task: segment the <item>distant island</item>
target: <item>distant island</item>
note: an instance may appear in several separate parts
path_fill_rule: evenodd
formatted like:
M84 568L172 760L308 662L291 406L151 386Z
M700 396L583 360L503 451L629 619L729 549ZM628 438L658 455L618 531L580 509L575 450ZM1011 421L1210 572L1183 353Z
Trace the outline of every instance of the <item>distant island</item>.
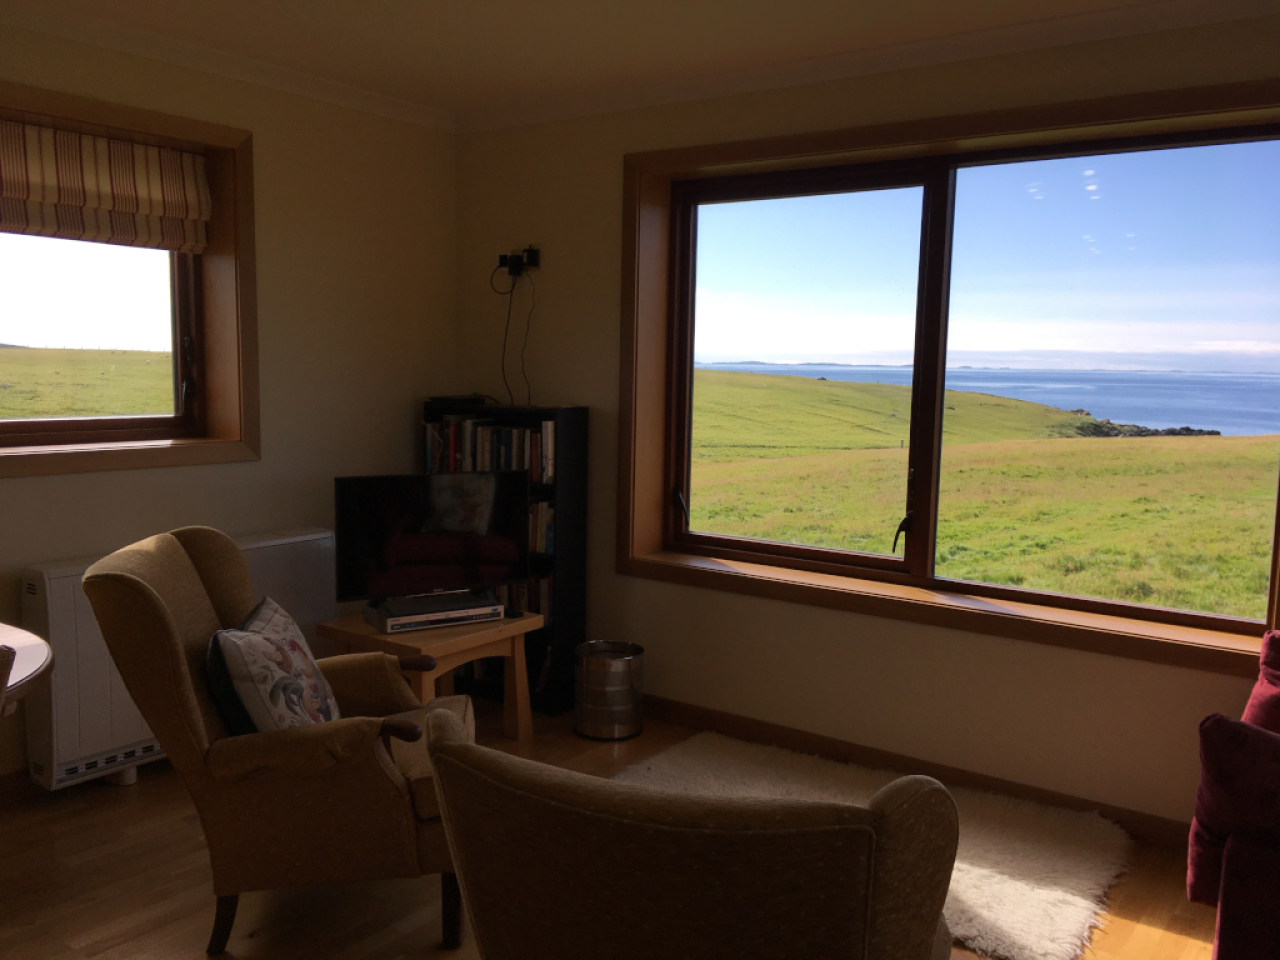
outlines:
M799 367L829 367L862 368L907 369L914 367L911 363L895 365L866 363L862 364L853 364L822 361L815 361L792 363L785 363L750 360L740 361L695 361L694 365L698 367L731 366Z
M1212 429L1198 429L1187 426L1160 429L1146 427L1134 424L1117 424L1108 419L1096 420L1089 411L1082 409L1072 409L1068 413L1090 419L1077 425L1076 430L1082 436L1100 437L1181 436L1221 436L1220 431Z

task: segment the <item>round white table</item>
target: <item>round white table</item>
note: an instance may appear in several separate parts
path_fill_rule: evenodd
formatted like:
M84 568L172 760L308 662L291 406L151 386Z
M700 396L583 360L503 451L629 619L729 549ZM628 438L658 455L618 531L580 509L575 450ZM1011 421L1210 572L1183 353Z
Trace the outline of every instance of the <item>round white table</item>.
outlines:
M17 700L29 693L51 670L53 663L52 649L45 640L34 634L16 627L0 623L0 645L14 648L16 653L15 661L9 676L4 699L4 714L13 710Z

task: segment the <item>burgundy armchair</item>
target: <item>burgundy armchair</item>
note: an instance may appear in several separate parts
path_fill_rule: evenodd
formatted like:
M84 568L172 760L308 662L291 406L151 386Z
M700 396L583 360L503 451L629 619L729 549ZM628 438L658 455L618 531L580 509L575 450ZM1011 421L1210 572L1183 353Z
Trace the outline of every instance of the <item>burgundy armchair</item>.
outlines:
M1218 908L1213 960L1251 960L1280 957L1280 632L1271 632L1263 640L1260 675L1241 721L1212 714L1200 724L1201 778L1189 840L1187 889L1189 900Z

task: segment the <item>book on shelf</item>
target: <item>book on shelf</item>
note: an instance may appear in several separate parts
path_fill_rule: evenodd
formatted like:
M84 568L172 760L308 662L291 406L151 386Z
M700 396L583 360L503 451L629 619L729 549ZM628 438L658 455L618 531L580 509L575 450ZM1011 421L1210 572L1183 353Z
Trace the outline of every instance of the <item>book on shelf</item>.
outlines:
M541 468L542 482L550 484L554 482L555 466L555 420L547 420L542 422L542 442L541 446L542 456Z
M530 519L529 548L533 553L553 554L554 530L554 523L555 511L552 505L544 501L530 503Z

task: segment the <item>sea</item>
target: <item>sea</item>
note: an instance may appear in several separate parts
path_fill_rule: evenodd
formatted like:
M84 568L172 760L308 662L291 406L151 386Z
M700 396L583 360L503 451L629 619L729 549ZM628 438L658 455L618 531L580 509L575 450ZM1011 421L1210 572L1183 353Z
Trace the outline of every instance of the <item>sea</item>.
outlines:
M1196 429L1217 430L1224 435L1280 435L1280 374L1160 371L1060 370L958 367L946 370L945 383L947 390L974 392L1039 403L1065 410L1085 409L1096 419L1160 429L1186 426ZM697 368L798 376L835 380L910 385L912 378L911 366L861 366L834 364L698 363Z

